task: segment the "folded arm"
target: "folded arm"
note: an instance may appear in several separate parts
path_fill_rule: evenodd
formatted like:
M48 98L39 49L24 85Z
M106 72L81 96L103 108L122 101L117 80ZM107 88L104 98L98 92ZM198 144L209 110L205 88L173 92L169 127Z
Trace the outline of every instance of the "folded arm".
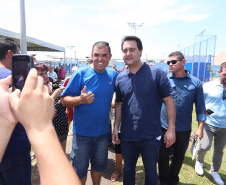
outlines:
M6 148L11 137L11 135L18 121L11 109L8 98L9 94L11 91L11 89L9 89L9 86L12 82L12 78L13 77L9 76L7 78L0 80L0 122L0 143L1 141L0 148L0 164Z
M22 92L19 90L14 91L9 97L11 107L14 113L18 119L23 125L25 129L36 156L40 173L41 184L55 184L62 185L66 184L71 185L76 184L80 185L81 184L78 177L76 173L69 162L63 150L62 149L56 133L52 123L52 119L54 114L54 99L49 95L48 88L44 85L44 81L41 77L37 76L37 72L35 69L31 69L27 78Z

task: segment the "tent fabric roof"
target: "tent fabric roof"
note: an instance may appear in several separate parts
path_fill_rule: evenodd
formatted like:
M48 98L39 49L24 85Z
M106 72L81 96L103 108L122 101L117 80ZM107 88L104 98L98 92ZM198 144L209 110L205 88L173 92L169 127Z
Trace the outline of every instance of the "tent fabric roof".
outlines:
M42 41L34 38L30 37L27 36L27 51L42 51L61 52L65 52L65 48ZM8 37L12 39L19 44L20 42L20 34L0 28L0 38L3 37Z
M214 61L214 65L221 65L222 63L226 61L226 52L225 51L221 51L220 53L216 55Z

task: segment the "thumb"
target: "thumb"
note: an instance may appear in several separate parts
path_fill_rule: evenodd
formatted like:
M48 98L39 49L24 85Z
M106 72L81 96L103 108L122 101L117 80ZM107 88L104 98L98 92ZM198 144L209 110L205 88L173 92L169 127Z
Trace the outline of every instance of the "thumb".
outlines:
M82 93L86 93L87 87L85 85L81 92Z
M168 142L167 141L167 138L165 134L164 136L164 143Z
M195 134L195 140L197 140L198 136L199 135Z
M18 108L19 101L21 93L21 91L17 89L15 91L9 95L9 102L11 107L14 112L16 112L16 111Z
M116 134L116 140L118 140L118 134Z
M8 90L10 85L12 82L12 76L11 75L7 77L3 79L2 79L0 83L1 83L2 87L4 90Z

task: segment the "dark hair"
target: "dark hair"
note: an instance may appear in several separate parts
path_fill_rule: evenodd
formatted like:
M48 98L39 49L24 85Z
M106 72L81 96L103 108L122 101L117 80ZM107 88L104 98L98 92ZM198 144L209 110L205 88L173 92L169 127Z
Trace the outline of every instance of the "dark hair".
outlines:
M109 51L109 54L111 54L111 50L108 42L103 41L99 41L95 43L92 48L92 52L93 54L93 50L95 46L100 49L105 48L103 47L108 47Z
M123 37L121 45L121 49L123 52L123 45L125 41L136 41L138 49L140 50L138 51L143 50L143 46L141 41L140 38L139 38L135 36L126 36L124 37Z
M176 52L172 52L172 53L168 55L168 57L177 56L177 59L181 61L184 59L185 59L183 54L179 51L174 51Z
M41 63L37 62L39 63L35 63L34 66L35 67L37 71L42 71L40 72L44 71L48 71L48 68L45 64Z
M222 72L222 69L225 68L226 68L226 62L223 62L220 66L220 72Z
M92 64L93 63L93 59L88 59L87 62L87 64Z
M0 60L2 60L6 58L6 53L7 55L8 50L11 50L15 55L17 51L17 49L19 46L19 44L18 44L13 40L12 39L3 37L4 38L0 38Z

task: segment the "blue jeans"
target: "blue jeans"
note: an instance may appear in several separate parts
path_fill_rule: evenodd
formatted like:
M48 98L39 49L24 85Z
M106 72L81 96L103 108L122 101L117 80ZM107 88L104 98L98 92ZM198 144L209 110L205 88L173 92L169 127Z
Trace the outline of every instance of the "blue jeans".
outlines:
M153 139L147 139L149 140L135 141L125 141L121 140L121 145L122 155L124 159L123 180L123 184L126 185L135 185L135 171L136 165L139 155L140 154L141 154L145 171L145 185L157 185L158 179L156 165L158 161L159 155L159 150L161 143L159 140Z
M92 137L80 136L73 134L72 147L71 155L72 165L80 179L82 179L87 175L89 164L89 160L90 158L91 165L91 169L94 171L101 172L105 170L107 166L108 150L109 138L109 134L104 135L97 137Z
M31 185L31 166L30 151L30 147L19 153L16 153L12 155L8 156L4 156L0 165L0 185L16 185L14 184L23 185Z

